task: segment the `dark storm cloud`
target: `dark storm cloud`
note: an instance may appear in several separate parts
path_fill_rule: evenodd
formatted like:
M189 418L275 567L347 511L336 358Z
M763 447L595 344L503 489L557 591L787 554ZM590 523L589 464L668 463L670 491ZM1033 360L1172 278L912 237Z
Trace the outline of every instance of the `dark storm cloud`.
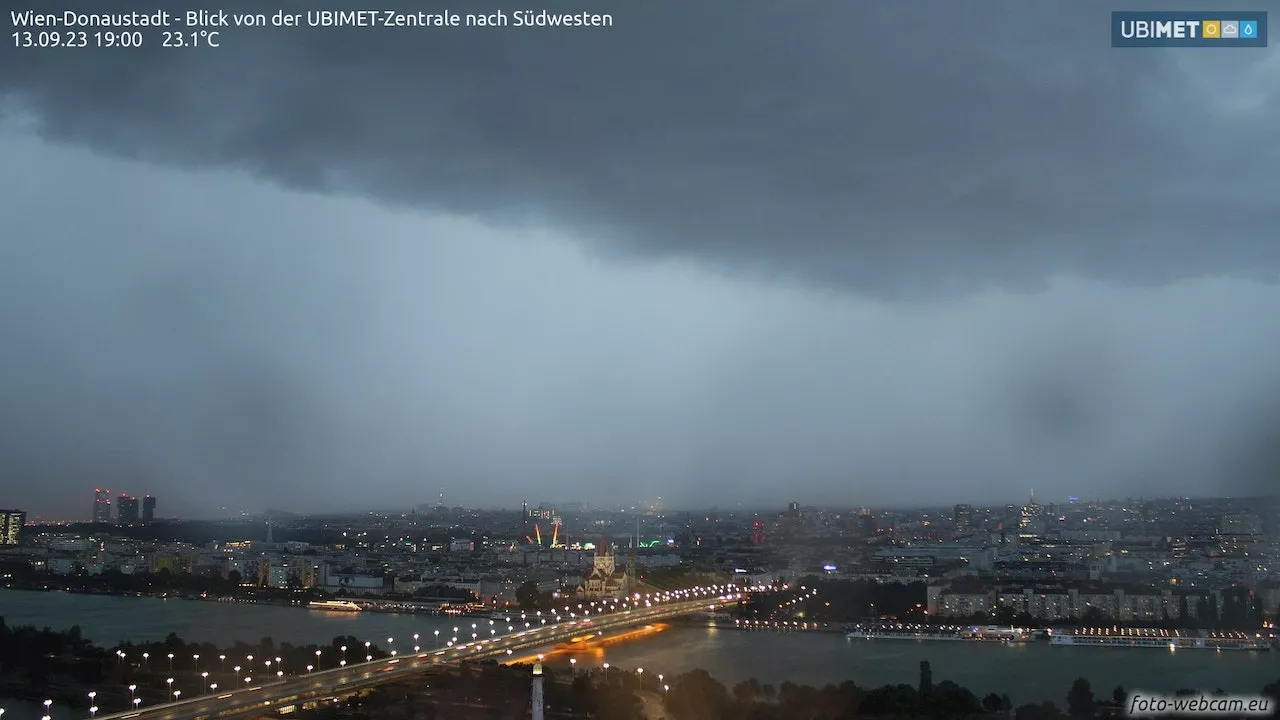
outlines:
M1038 0L1010 2L789 3L760 0L693 2L657 1L547 7L612 11L616 26L598 30L224 30L219 51L7 52L0 89L50 137L156 162L241 167L289 187L369 196L380 201L477 215L489 222L530 220L571 231L607 253L699 257L723 268L785 275L886 296L949 294L989 284L1032 286L1057 272L1141 282L1228 272L1274 275L1280 255L1274 236L1280 211L1271 194L1278 176L1275 74L1269 51L1117 50L1109 48L1108 7ZM259 3L229 0L218 7L230 11L270 11ZM123 6L94 0L69 5L98 11ZM496 3L467 3L450 9L478 11ZM297 11L338 5L283 3Z
M166 510L401 507L434 499L512 507L522 499L632 502L662 494L671 505L1010 501L1034 485L1043 497L1257 491L1276 477L1280 288L1219 274L1275 275L1276 53L1110 49L1106 11L1075 3L909 3L654 2L614 4L616 27L597 31L225 30L219 51L0 52L0 106L14 122L0 126L0 471L10 503L82 516L88 487L161 493ZM226 11L275 8L227 1Z

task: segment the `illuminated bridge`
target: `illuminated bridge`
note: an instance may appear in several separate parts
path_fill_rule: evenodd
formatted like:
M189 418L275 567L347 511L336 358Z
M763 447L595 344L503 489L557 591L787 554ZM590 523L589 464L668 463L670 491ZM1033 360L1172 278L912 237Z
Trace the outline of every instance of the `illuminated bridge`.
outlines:
M405 679L412 675L469 661L506 658L555 646L586 634L616 633L679 616L710 612L736 602L741 597L739 589L726 586L713 586L655 594L632 599L604 612L562 616L559 621L525 628L516 627L507 633L469 643L460 642L447 647L358 663L254 685L229 692L203 695L125 712L97 716L97 720L208 720L266 713L297 704L326 700L386 682Z

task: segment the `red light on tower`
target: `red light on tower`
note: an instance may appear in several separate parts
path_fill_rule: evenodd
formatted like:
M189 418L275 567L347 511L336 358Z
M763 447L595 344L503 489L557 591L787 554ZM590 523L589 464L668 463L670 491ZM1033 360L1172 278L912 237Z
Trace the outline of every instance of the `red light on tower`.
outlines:
M756 545L760 545L764 544L764 536L763 525L761 521L757 520L752 522L752 544Z

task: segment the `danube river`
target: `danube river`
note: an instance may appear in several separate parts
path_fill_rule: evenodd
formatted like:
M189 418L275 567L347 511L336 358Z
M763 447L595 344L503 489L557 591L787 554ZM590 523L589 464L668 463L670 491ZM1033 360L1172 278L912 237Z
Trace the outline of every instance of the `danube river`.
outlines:
M921 660L930 661L935 682L950 679L982 695L991 692L1006 693L1017 703L1052 700L1062 707L1073 679L1087 677L1099 697L1109 697L1113 687L1169 692L1185 687L1253 694L1280 677L1280 652L1234 652L1052 647L1045 643L1011 647L996 643L846 639L842 634L749 632L692 625L677 625L641 640L576 653L577 668L596 666L606 661L621 671L643 667L646 673L671 675L700 666L727 684L751 677L776 685L784 681L817 685L851 680L864 687L917 682ZM488 634L489 620L372 613L331 613L279 606L0 590L0 614L10 626L31 624L62 629L79 623L86 637L108 647L122 640L159 640L172 631L186 640L224 645L235 640L255 642L264 636L297 644L326 643L339 634L382 643L390 636L398 649L407 649L415 632L425 647L434 645L434 629L452 635L452 627Z

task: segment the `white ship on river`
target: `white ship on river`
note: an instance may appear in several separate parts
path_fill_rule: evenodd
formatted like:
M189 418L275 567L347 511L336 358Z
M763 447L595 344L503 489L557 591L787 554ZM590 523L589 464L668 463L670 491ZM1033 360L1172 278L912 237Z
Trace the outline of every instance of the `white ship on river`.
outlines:
M1050 631L1050 644L1055 645L1098 647L1141 648L1163 649L1171 651L1188 649L1199 650L1218 650L1269 651L1276 639L1270 634L1229 631L1189 631L1146 628L1114 628L1081 628L1063 631Z
M325 600L321 601L312 601L306 606L310 609L326 611L347 612L358 612L362 611L362 607L354 602L348 601L338 601Z

